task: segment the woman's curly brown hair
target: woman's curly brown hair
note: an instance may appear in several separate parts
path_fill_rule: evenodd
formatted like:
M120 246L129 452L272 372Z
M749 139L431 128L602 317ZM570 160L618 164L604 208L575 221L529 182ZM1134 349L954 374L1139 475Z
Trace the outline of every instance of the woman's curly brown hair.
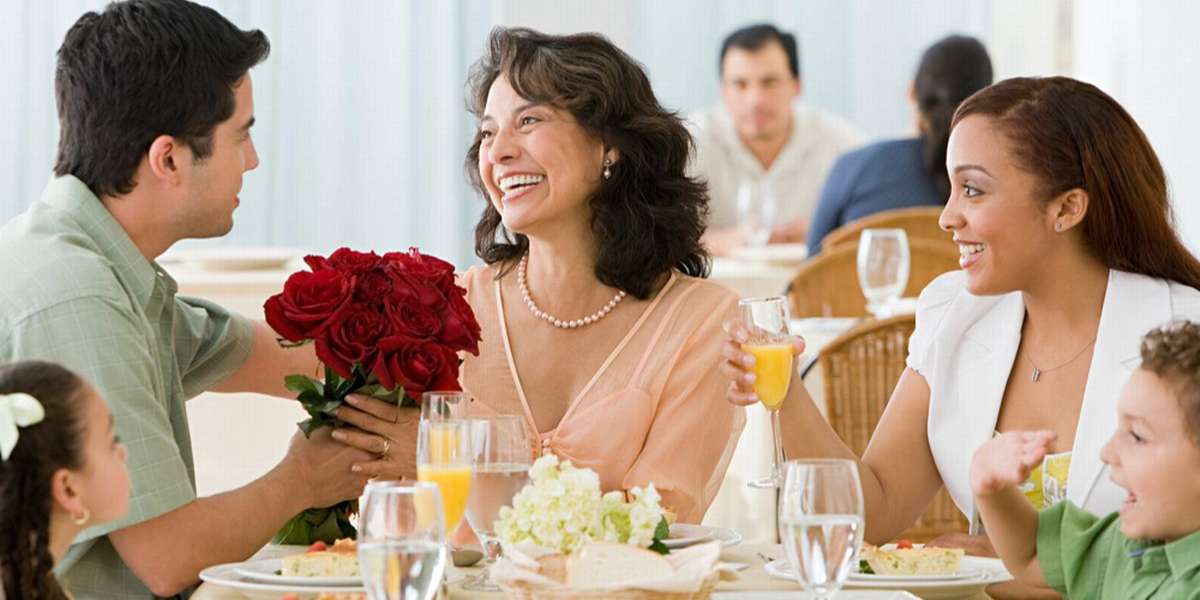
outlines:
M620 159L589 201L591 226L600 246L594 272L601 282L642 299L649 298L664 275L674 268L690 276L707 277L711 260L700 242L709 212L706 183L685 174L693 141L679 116L661 107L640 64L601 35L588 33L558 36L521 28L496 28L491 32L484 56L473 65L467 81L469 110L481 119L492 83L503 75L523 99L567 110L591 134L619 152ZM475 252L486 264L503 263L505 273L528 250L528 238L504 229L501 216L491 203L478 172L480 139L477 135L466 156L465 169L469 179L488 201L475 230Z
M1187 428L1194 442L1200 445L1200 323L1188 321L1179 321L1152 330L1143 339L1141 347L1141 368L1154 374L1164 380L1173 390L1185 416Z

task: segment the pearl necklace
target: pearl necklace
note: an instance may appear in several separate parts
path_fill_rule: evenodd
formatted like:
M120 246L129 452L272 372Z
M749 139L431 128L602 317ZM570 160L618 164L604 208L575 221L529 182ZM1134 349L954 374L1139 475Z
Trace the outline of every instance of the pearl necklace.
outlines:
M546 321L556 327L564 329L574 329L595 323L609 314L627 295L625 291L621 290L605 305L594 313L581 319L565 321L557 318L540 309L532 298L526 281L527 255L520 260L517 274L518 284L526 306L535 317Z

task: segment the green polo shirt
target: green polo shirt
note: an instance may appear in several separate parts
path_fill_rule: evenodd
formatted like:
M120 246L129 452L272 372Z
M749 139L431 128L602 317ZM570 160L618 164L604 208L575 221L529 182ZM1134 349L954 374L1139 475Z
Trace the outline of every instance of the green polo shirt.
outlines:
M1061 502L1040 513L1037 540L1038 561L1048 584L1071 599L1087 599L1140 600L1151 598L1178 600L1200 599L1200 531L1167 544L1140 542L1128 539L1121 532L1117 512L1100 518L1067 502Z
M83 531L58 568L59 576L77 600L150 598L154 597L123 563L106 536L109 532L162 515L196 499L193 459L185 402L235 371L248 358L254 337L252 323L207 301L176 296L177 284L164 270L141 255L130 238L93 193L78 178L67 176L51 180L38 203L0 228L0 327L0 364L29 359L56 361L86 377L106 399L114 415L116 431L127 448L131 487L127 517Z

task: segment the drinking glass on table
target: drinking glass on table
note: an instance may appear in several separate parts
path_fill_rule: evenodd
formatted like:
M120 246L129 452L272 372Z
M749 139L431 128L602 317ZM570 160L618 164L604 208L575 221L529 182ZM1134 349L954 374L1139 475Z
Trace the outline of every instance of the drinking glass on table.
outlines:
M454 532L462 520L470 491L472 475L472 422L466 419L422 420L419 425L417 467L419 481L437 484L440 490L446 531Z
M747 341L741 345L742 350L754 356L756 361L751 371L755 374L754 391L762 405L770 412L774 453L771 476L748 483L751 488L778 488L783 478L780 472L783 456L779 410L788 392L793 369L793 348L791 336L788 329L787 303L785 297L744 298L739 303L740 318L749 335Z
M764 246L768 243L776 220L776 199L770 184L764 181L744 180L739 185L737 193L737 204L740 230L747 246L759 247Z
M861 232L857 254L857 273L861 289L867 301L867 310L877 317L886 316L888 306L900 298L906 288L910 271L910 251L906 233L903 229L866 229Z
M466 511L467 520L479 538L485 552L485 569L480 575L464 584L464 589L475 591L500 591L499 587L490 580L489 569L499 555L501 547L493 529L501 507L511 506L513 498L528 482L528 472L533 460L533 448L527 435L524 419L516 415L497 415L472 420L475 427L476 442L473 448L474 463L470 493Z
M378 481L367 485L362 499L357 550L361 577L369 600L428 600L435 597L442 582L447 555L444 549L445 529L439 490L434 484L388 481Z
M864 502L857 466L854 461L842 459L787 461L779 508L779 528L789 562L805 589L817 600L832 598L840 589L851 570L856 567L864 532Z
M465 419L468 415L470 399L467 393L460 391L452 392L426 392L422 394L421 409L421 420L432 420Z

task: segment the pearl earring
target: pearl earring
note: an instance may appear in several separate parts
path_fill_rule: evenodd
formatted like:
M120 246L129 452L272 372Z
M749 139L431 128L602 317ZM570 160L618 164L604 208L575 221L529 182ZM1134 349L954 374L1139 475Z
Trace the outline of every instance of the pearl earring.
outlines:
M71 516L73 523L78 526L82 526L89 522L91 517L90 512L87 508L84 508L81 514Z
M611 159L606 158L603 163L604 167L603 176L605 180L611 179L612 173L611 169L612 163Z
M1061 232L1062 230L1062 225L1061 223L1057 223L1056 222L1055 227L1056 232Z

